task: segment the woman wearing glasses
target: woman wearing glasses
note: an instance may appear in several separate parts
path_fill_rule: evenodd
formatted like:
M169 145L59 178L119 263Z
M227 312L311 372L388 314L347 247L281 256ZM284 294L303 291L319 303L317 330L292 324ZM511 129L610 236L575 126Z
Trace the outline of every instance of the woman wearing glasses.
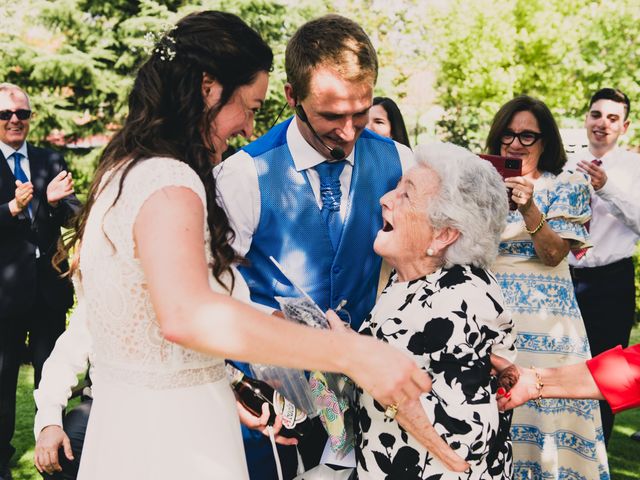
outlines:
M586 225L590 217L589 191L586 178L580 173L562 172L566 157L556 122L544 102L527 96L519 96L506 103L495 115L486 144L487 153L522 159L522 176L506 179L506 186L511 189L511 197L518 210L510 211L506 228L502 236L498 258L493 267L512 315L518 334L516 344L518 351L517 364L555 367L585 361L590 355L584 324L575 298L566 255L581 255L590 244ZM531 401L514 411L511 431L513 442L514 478L580 478L591 479L608 478L607 457L602 435L598 402L591 400L545 400Z

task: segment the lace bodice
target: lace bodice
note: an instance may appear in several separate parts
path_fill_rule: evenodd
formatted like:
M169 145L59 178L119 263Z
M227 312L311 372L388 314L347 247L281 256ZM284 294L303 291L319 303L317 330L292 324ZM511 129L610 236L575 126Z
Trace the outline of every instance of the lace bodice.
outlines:
M93 376L96 382L101 378L141 385L152 388L170 388L200 384L221 379L224 373L221 360L182 347L166 340L162 334L150 298L142 268L135 254L133 227L140 208L153 193L167 186L186 187L195 192L206 206L205 188L197 175L187 164L168 158L150 158L133 167L124 182L121 195L114 207L110 207L117 194L121 174L119 170L104 178L102 188L88 218L82 244L80 266L83 297L78 302L85 302L88 326L93 340ZM205 248L207 263L211 262L209 231L205 220ZM223 291L222 287L211 276L210 281L213 290ZM236 284L243 285L236 273Z

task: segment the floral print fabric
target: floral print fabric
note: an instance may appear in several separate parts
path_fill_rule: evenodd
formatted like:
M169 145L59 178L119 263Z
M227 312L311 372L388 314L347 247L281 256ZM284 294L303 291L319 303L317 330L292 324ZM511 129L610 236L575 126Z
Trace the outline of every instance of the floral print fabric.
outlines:
M512 323L509 312L504 308L502 295L496 280L488 271L468 266L454 266L441 269L423 278L408 282L398 282L393 278L362 327L360 333L374 336L410 353L417 363L431 374L433 381L432 391L421 398L422 406L437 431L458 454L472 465L471 473L457 474L450 472L395 421L384 417L384 408L366 393L360 392L358 412L359 428L357 443L358 474L360 479L420 479L425 480L490 479L509 479L511 469L511 450L508 435L508 419L498 413L495 397L496 385L490 374L489 356L492 351L513 359Z

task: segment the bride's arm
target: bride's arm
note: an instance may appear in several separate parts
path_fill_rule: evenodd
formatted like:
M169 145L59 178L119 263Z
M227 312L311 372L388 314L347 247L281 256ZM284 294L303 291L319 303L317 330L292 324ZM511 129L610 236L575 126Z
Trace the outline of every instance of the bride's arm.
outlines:
M346 373L381 403L386 405L405 399L415 399L429 387L428 376L405 354L372 338L361 337L355 338L345 333L316 330L262 313L226 295L212 292L208 280L209 271L206 262L203 224L205 212L202 202L196 193L186 187L166 187L150 195L139 211L133 228L137 254L144 271L150 296L164 336L169 340L189 348L220 357L257 363L274 364L288 367Z

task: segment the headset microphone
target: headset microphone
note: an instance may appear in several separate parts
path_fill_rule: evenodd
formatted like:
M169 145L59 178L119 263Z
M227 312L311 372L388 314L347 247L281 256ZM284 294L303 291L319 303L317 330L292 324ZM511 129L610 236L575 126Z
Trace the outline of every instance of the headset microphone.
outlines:
M301 104L295 106L296 113L301 120L308 126L312 133L325 149L326 148L329 152L334 161L344 160L346 156L345 152L342 148L337 146L333 148L326 144L322 139L317 133L310 123L306 114Z

